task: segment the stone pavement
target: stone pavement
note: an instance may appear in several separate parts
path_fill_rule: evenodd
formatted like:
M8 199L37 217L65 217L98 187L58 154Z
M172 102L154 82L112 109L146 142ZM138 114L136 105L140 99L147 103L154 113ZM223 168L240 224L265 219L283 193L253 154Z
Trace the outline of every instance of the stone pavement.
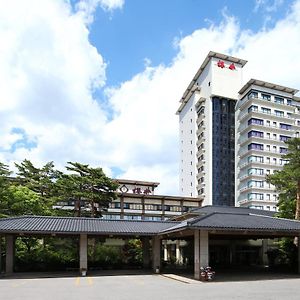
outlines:
M150 274L120 275L110 276L113 274L108 275L80 277L76 276L64 277L66 276L56 277L53 275L46 278L37 278L33 276L19 276L19 278L0 278L0 300L63 300L67 299L110 300L154 300L152 299L163 300L170 299L174 300L213 299L232 300L237 299L254 300L285 300L300 300L300 278L286 277L268 279L258 278L254 280L228 281L219 281L204 283L176 275L156 275Z

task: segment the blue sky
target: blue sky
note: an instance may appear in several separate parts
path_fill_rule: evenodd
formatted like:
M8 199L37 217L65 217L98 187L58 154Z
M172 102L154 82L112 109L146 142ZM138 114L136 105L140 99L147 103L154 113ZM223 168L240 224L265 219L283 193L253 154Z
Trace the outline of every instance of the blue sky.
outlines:
M190 34L197 29L221 22L225 14L236 16L242 29L257 31L264 27L273 27L276 21L284 16L289 8L286 1L277 1L278 6L270 11L266 11L266 7L273 7L276 1L264 1L246 0L242 1L232 0L217 0L211 1L189 0L130 0L125 2L123 8L109 13L100 8L96 10L94 22L91 26L90 39L91 43L96 46L108 64L107 71L107 85L117 85L143 70L146 57L150 60L152 65L164 64L168 65L176 54L177 50L173 45L176 38L181 38Z
M241 1L159 0L9 0L0 0L0 161L9 164L13 170L14 163L29 159L38 166L53 160L58 168L63 169L67 161L76 161L102 167L108 176L130 179L160 182L159 193L178 195L178 181L179 163L178 117L175 113L179 105L179 101L185 89L210 50L232 55L249 61L244 68L244 84L251 77L300 89L299 71L300 67L300 0L247 0Z

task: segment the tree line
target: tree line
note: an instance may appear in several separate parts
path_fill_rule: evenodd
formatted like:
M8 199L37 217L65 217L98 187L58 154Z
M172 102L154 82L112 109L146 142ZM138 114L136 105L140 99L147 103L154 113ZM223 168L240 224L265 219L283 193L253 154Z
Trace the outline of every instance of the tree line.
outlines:
M93 168L86 164L75 162L68 162L66 168L65 172L57 170L53 162L49 162L40 168L36 166L29 160L25 159L20 163L14 163L17 171L14 177L8 166L0 162L0 217L6 217L24 215L42 215L65 216L73 216L78 217L82 216L101 217L103 211L107 209L111 201L117 197L116 194L117 185L113 180L106 176L101 168ZM63 204L65 203L73 205L73 210L68 209L64 209Z

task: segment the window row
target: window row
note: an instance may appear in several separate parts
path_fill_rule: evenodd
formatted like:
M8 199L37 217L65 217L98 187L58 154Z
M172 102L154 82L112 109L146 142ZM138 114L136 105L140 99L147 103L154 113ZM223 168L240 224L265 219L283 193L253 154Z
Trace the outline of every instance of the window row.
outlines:
M254 118L250 118L248 121L248 125L264 125L264 120L262 119ZM292 129L292 125L283 123L279 123L279 126L278 125L278 123L274 121L272 124L273 127L277 127L282 128L280 129L290 130ZM271 126L271 121L267 120L265 125L269 127Z
M260 93L260 96L259 93L255 91L251 91L248 95L248 98L259 98L259 97L264 100L271 101L271 94L265 93ZM284 99L283 97L275 96L274 95L273 101L276 103L281 104L292 105L292 100L290 99Z
M274 194L272 196L271 198L271 194L255 193L248 193L247 195L247 199L250 200L258 200L277 201L277 196L278 195Z
M188 207L186 207L167 205L147 204L144 204L144 210L161 211L171 211L176 212L187 211L188 209ZM143 210L143 204L133 203L124 203L123 207L125 208L123 209L138 210ZM119 202L112 202L114 203L110 203L109 207L112 208L120 209L121 207L121 203Z
M266 151L270 152L271 150L271 146L269 145L265 145L265 149L263 144L255 143L251 143L249 144L248 145L248 150L266 150ZM288 151L288 149L284 147L279 147L279 153L286 154ZM277 146L272 146L272 152L276 152L278 151Z
M285 159L280 159L267 157L251 155L247 159L248 163L253 162L257 162L262 163L271 164L271 161L273 164L277 164L277 162L281 165L283 165L287 163L289 161Z

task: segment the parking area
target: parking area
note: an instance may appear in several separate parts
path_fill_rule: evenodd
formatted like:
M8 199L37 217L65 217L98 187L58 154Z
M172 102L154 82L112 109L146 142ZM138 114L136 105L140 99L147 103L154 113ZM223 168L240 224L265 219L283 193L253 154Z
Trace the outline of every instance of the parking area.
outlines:
M168 299L197 299L205 297L207 299L246 299L252 300L265 299L290 299L299 299L300 289L300 278L290 276L277 278L275 277L266 279L260 278L253 280L227 281L218 281L205 283L178 276L145 274L125 275L108 274L80 277L70 274L67 277L51 275L40 278L28 274L25 276L18 276L0 279L0 299L11 300L41 300L88 299L107 300L140 299L149 300L157 299L161 300Z

